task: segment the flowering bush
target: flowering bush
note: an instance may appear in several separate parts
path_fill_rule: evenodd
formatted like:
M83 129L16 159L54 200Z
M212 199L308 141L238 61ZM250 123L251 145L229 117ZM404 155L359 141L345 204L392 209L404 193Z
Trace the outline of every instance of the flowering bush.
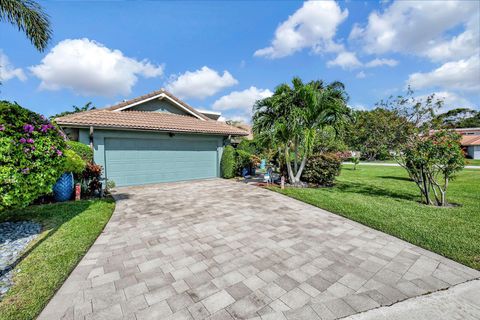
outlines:
M39 197L52 191L52 186L63 172L65 160L64 151L66 146L65 137L61 131L45 117L23 108L17 104L4 101L0 101L0 210L8 208L26 206Z
M401 155L397 159L402 166L407 170L410 177L417 185L421 192L423 203L430 205L444 206L448 205L446 195L449 183L455 176L455 174L463 169L465 165L465 160L460 141L461 137L457 132L446 130L440 130L428 135L418 135L411 138L409 142L404 148Z

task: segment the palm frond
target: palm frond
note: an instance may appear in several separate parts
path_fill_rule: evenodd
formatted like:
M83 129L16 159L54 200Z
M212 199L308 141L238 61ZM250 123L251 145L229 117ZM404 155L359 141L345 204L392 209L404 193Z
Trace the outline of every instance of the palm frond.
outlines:
M5 21L10 23L15 26L21 31L25 33L27 37L40 52L45 50L52 35L52 31L50 27L50 23L48 15L44 12L42 8L37 2L30 0L0 0L0 21Z

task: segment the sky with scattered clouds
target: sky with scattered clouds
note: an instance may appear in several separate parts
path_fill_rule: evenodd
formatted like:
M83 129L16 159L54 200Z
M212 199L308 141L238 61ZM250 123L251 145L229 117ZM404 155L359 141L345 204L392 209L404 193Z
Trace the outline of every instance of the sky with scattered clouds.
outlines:
M278 84L290 81L292 77L299 76L305 80L343 81L350 96L349 106L359 109L371 109L376 102L389 96L404 93L407 86L411 86L419 97L434 93L445 99L445 109L464 106L480 110L480 1L379 1L311 1L167 2L41 2L52 21L53 38L45 53L37 52L24 36L9 24L1 23L0 64L0 99L11 100L40 113L51 115L91 101L99 108L164 87L199 109L221 112L225 119L250 120L252 106L256 100L270 96Z

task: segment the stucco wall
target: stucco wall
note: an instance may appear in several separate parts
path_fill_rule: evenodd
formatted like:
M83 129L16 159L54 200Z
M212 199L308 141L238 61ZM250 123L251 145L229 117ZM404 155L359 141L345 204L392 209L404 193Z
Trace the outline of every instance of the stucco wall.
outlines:
M186 112L182 110L178 107L173 105L169 102L165 100L160 100L156 99L154 100L148 101L136 106L126 109L126 111L130 110L139 111L145 111L162 112L183 115L191 115Z

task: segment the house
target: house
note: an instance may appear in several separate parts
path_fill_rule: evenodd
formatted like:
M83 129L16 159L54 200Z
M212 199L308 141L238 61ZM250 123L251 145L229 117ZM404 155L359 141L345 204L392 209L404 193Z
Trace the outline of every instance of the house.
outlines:
M104 178L114 181L117 186L125 186L174 181L220 177L220 162L223 148L233 136L247 136L248 132L216 120L220 116L211 112L200 112L165 90L162 89L103 109L97 109L56 118L56 121L72 139L91 145L94 151L94 161L103 166Z
M455 129L456 132L462 135L461 144L464 149L466 153L468 158L475 159L480 159L480 128L462 128L460 129Z

